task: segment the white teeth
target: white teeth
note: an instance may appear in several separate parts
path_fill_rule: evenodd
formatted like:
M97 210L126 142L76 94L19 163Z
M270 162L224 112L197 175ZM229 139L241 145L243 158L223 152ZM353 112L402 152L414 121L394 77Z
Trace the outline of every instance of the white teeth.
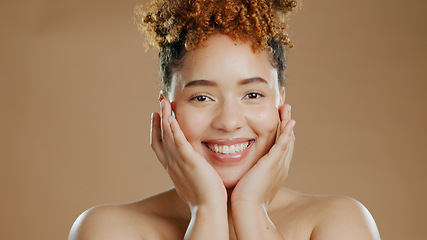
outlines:
M232 154L245 150L249 145L249 140L248 142L239 144L231 145L225 145L211 144L207 144L208 148L213 151L218 153L227 154Z
M236 148L235 145L233 145L229 147L229 152L230 154L234 154L236 152Z
M229 146L225 145L224 144L222 151L224 154L228 154L229 152Z

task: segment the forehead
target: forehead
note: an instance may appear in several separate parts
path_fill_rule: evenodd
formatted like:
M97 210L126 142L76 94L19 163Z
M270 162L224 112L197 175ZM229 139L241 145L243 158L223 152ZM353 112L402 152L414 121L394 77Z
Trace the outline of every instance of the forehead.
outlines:
M173 85L182 87L187 82L200 79L204 79L214 81L220 85L222 84L229 85L237 82L243 79L253 78L257 77L265 79L271 85L277 86L277 70L272 66L267 52L254 53L249 43L236 44L231 38L225 35L216 34L210 37L204 42L202 46L188 52L179 71L181 76L178 78L172 78L176 81Z

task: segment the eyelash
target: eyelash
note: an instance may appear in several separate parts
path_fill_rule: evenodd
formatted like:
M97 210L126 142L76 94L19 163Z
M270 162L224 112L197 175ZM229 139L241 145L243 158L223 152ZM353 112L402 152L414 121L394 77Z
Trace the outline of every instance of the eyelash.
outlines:
M189 101L201 102L205 102L212 99L206 95L197 95L195 96L190 98ZM257 92L250 92L246 94L244 98L251 99L258 99L264 97L266 97L262 94ZM255 98L254 96L255 94Z
M256 92L250 92L246 94L245 97L245 98L252 99L256 99L264 97L264 95L260 93ZM248 97L251 95L256 95L256 97Z
M211 98L205 95L198 95L193 97L192 97L188 100L193 101L200 102L204 102L210 99ZM204 100L202 100L199 98L204 98Z

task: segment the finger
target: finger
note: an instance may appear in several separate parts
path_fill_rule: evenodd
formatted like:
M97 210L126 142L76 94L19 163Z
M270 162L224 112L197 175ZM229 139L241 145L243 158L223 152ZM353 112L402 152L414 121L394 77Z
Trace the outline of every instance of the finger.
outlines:
M183 160L186 161L191 160L196 154L193 148L189 142L187 140L179 125L177 121L174 117L171 116L169 120L172 134L175 145L176 148L182 157Z
M287 157L291 151L292 153L293 151L293 150L295 138L294 133L292 128L292 132L291 130L290 134L284 135L287 136L286 142L287 140L287 146L284 154L286 154L283 156ZM293 119L292 121L294 121Z
M291 139L286 150L284 160L284 165L287 172L289 169L289 167L291 163L292 158L294 149L295 139L293 132L291 138Z
M150 140L150 144L156 155L159 160L163 166L164 167L166 167L166 157L164 153L163 143L162 139L160 123L160 117L158 113L152 113L151 122Z
M292 126L292 130L291 130L289 135L288 136L288 141L285 152L284 153L282 158L281 159L281 164L287 168L285 169L288 169L291 161L294 149L294 144L295 138L293 128ZM292 121L294 121L293 119Z
M279 116L279 123L277 128L276 137L275 141L278 141L277 140L282 132L283 132L284 128L285 125L288 120L286 110L289 105L290 108L289 104L287 104L279 106L278 110Z
M162 119L161 124L163 132L162 134L164 147L166 150L166 154L168 154L169 158L167 159L175 159L175 161L171 161L170 165L171 164L176 164L178 159L181 159L180 155L177 150L173 135L171 131L171 127L170 125L172 116L171 115L172 111L170 102L166 99L162 101Z
M282 106L281 107L279 110L281 123L281 127L280 129L282 132L286 124L291 118L291 106L288 104L286 104Z
M285 104L284 106L283 104L279 110L280 110L280 117L281 121L285 121L285 122L289 120L290 119L290 115L291 107L289 104Z
M274 168L276 172L275 174L277 177L277 181L281 184L284 182L288 175L289 168L293 153L294 146L293 141L293 131L289 131L292 133L289 135L282 134L280 138L273 147L272 147L267 155L269 159L273 159L268 161L270 166ZM294 120L292 120L291 124L287 125L286 128L290 126Z
M255 166L262 162L266 162L267 163L262 163L266 166L270 166L270 168L272 167L277 170L281 169L287 155L287 151L289 150L288 145L290 142L292 134L292 130L295 125L295 120L290 120L285 126L285 128L280 134L276 140L276 141L269 151L265 156L261 158Z
M169 111L170 106L169 102L167 99L163 99L161 103L161 114L162 112L161 119L162 137L165 144L168 144L168 142L172 141L172 138L170 130L170 124L168 120L168 119L170 116L170 109Z
M268 154L268 156L274 158L278 159L282 159L290 141L291 141L293 129L295 125L295 120L289 120L284 127L284 131L282 132L281 133L275 144L273 145Z

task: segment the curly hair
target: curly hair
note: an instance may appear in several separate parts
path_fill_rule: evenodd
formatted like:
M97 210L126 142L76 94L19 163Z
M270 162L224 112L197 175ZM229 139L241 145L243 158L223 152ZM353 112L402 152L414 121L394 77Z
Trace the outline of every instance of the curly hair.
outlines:
M283 46L293 47L285 30L287 25L285 21L287 14L297 6L297 2L292 0L173 0L154 0L150 4L136 6L135 11L137 24L140 31L146 34L148 45L160 48L159 57L160 72L164 86L169 91L171 71L180 66L186 52L201 45L210 35L218 33L228 35L235 41L239 43L250 41L254 53L266 50L270 53L273 65L278 69L280 85L284 85L283 74L285 66L284 59Z

